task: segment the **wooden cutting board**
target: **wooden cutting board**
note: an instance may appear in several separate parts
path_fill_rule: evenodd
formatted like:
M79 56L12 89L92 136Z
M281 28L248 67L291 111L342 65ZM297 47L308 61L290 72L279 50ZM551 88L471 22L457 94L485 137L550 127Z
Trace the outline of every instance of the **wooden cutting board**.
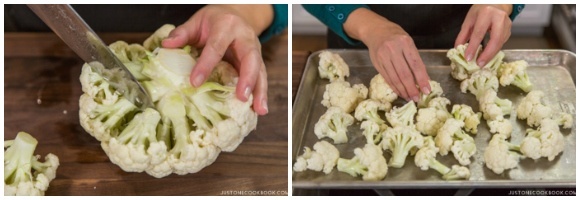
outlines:
M158 179L143 173L128 173L111 163L101 148L99 142L88 134L79 124L78 109L78 100L82 93L79 78L81 67L84 62L79 58L53 33L4 33L4 140L13 139L18 131L26 131L39 140L36 153L43 156L50 152L57 155L60 161L56 179L52 181L45 195L214 195L251 194L288 195L288 68L287 34L279 35L262 46L268 73L269 114L259 118L257 127L234 152L221 154L213 164L194 174L182 175L173 175ZM107 44L120 39L130 43L143 41L150 33L100 34Z

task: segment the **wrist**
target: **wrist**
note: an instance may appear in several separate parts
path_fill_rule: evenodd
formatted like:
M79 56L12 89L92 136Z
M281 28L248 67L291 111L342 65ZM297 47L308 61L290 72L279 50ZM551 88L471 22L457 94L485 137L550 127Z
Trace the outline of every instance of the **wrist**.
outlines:
M373 37L368 37L375 34L379 31L382 32L395 29L400 28L398 25L381 16L366 8L360 8L353 11L349 16L343 25L344 30L347 35L348 36L354 39L359 40L368 45L370 41L367 41Z

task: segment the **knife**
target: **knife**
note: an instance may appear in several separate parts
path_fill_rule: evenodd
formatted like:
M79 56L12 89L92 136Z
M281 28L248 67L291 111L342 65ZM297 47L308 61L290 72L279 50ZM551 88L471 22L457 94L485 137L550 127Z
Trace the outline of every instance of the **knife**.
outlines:
M143 88L124 65L110 50L104 43L75 11L69 4L57 4L59 5L50 4L46 5L42 4L29 4L28 7L54 31L74 52L92 67L93 71L99 74L107 80L114 88L126 98L142 110L149 107L153 108L152 101Z

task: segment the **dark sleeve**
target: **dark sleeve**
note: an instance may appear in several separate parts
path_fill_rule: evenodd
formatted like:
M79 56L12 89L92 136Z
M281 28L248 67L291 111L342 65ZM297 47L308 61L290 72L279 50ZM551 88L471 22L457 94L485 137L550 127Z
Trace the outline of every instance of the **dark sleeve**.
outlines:
M286 4L275 4L273 5L274 13L274 18L272 22L269 27L260 34L259 39L261 43L263 43L270 39L273 36L278 34L284 30L285 30L288 25L288 5Z
M522 12L525 7L525 4L513 4L512 8L512 12L511 12L510 16L509 16L512 21Z
M360 43L360 42L348 36L343 29L343 25L346 20L350 14L355 10L359 8L370 8L364 4L309 4L307 5L303 5L306 11L307 11L327 26L331 30L351 45L355 45Z

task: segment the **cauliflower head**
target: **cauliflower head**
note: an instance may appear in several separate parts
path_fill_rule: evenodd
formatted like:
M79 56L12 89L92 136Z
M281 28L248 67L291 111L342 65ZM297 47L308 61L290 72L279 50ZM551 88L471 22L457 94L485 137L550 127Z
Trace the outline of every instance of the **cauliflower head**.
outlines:
M371 79L369 89L369 98L372 99L376 100L384 104L388 104L389 105L398 98L397 94L395 93L389 85L380 74L377 74Z
M56 171L59 165L59 161L58 157L50 153L45 156L45 162L39 162L40 155L33 155L38 142L36 139L26 132L19 132L14 140L5 141L4 146L4 195L9 196L43 196L48 187L50 182L56 177Z
M364 85L360 84L356 84L351 87L349 82L342 81L334 81L327 85L326 84L326 89L323 95L323 99L321 103L327 108L334 107L332 106L341 108L344 112L349 113L355 110L356 106L362 101L367 98L368 93L368 89Z
M320 77L329 79L331 82L339 80L340 81L344 81L345 77L349 77L350 73L349 71L349 67L346 63L340 56L339 54L328 51L322 51L319 55L319 64L318 69Z
M521 89L525 92L530 92L533 88L533 84L530 82L527 71L528 63L524 60L520 60L512 62L502 63L499 69L499 73L498 75L501 86L513 85Z
M498 79L490 70L482 69L472 74L469 78L462 81L460 85L461 92L465 93L468 91L474 95L478 101L485 91L489 89L493 90L497 92L499 85Z
M355 156L351 159L339 158L337 166L338 170L339 171L347 173L354 177L362 175L363 180L372 181L382 180L386 175L388 171L388 166L386 160L383 156L383 152L378 146L371 144L367 144L362 148L356 148L354 151Z
M503 173L503 171L517 167L519 161L522 156L523 155L519 154L520 147L511 143L507 141L505 135L499 134L495 134L490 141L484 152L484 160L487 168L491 169L494 173L499 174Z
M451 104L450 100L444 97L437 97L435 98L434 98L429 102L428 107L437 109L438 110L442 110L446 112L448 112L447 106Z
M339 158L339 152L334 145L331 144L326 141L322 140L313 145L314 151L305 146L303 155L299 156L295 164L294 165L293 170L299 172L304 171L308 169L315 171L321 171L327 174L331 173L333 169L336 165Z
M404 166L405 162L407 156L411 151L419 149L423 144L423 136L412 126L396 126L392 128L387 128L383 133L383 139L381 143L382 148L390 151L392 155L389 161L389 166L396 168L400 168Z
M334 144L339 144L348 142L347 133L347 127L354 123L354 118L349 114L345 112L341 109L337 107L330 107L320 118L318 122L316 123L314 128L314 132L319 139L326 137L331 138L334 142Z
M205 84L195 88L189 84L189 75L196 62L196 54L189 46L179 49L163 49L158 44L171 30L173 26L164 26L148 39L144 47L137 44L125 45L121 41L110 47L125 65L133 66L131 73L142 78L137 78L151 97L154 108L140 110L134 103L127 100L128 94L116 90L113 84L99 74L104 73L119 73L107 70L102 64L94 62L83 65L80 78L83 92L79 101L80 106L79 115L81 126L99 141L112 162L129 172L146 172L150 175L159 178L175 173L181 175L196 172L213 163L221 151L233 151L251 131L255 129L257 124L257 115L252 108L252 95L246 103L235 98L235 88L238 76L233 66L225 62L219 62Z

